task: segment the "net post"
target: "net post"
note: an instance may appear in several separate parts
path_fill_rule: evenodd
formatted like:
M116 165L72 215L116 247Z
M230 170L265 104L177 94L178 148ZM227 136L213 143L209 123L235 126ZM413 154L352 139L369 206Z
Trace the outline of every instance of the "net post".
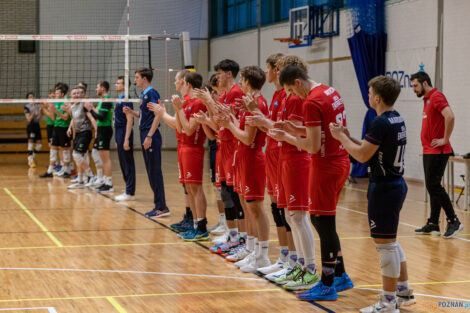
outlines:
M125 76L124 80L125 90L125 101L128 101L129 97L129 46L130 26L130 5L129 0L127 0L127 28L127 34L125 40L125 62L124 60L125 68Z

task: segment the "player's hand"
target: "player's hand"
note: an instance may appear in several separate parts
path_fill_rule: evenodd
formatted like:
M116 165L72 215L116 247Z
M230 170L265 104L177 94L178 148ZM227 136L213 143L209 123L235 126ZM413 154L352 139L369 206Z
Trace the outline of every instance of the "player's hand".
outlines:
M183 108L183 105L184 101L177 95L173 95L171 101L172 99L173 106L175 110L175 112Z
M435 148L443 146L447 144L446 140L444 139L446 138L436 138L431 141L431 147Z
M124 106L122 110L123 110L123 113L127 115L132 115L133 117L133 111L130 107L126 106Z
M123 148L125 151L129 151L130 149L129 140L127 139L125 139L123 144Z
M284 141L286 137L287 133L283 130L279 129L271 129L268 131L268 135L272 138L277 141Z
M143 146L145 150L148 150L151 146L152 142L152 138L150 137L146 137L144 140Z
M69 129L67 129L67 133L66 133L68 137L71 137L72 135L72 131L69 127Z
M231 120L230 119L230 114L224 113L226 112L221 112L221 113L214 115L214 121L219 125L225 128L228 128L229 125Z
M209 118L205 112L201 111L200 112L193 114L193 118L195 118L198 123L205 124L209 122Z
M255 100L253 96L254 95L248 94L244 96L243 95L242 99L236 99L241 105L241 106L245 108L245 110L251 112L260 111L258 103Z
M90 102L86 102L83 104L86 109L87 110L89 111L93 109L93 104Z
M216 100L214 99L212 99L211 93L206 89L193 89L193 96L198 99L207 104L208 103L212 100Z
M262 112L256 111L252 113L254 115L250 116L247 116L246 119L246 125L254 127L263 127L267 128L266 118Z
M338 140L339 140L341 136L341 134L345 134L345 129L343 125L340 125L336 123L331 123L330 122L329 127L332 137Z

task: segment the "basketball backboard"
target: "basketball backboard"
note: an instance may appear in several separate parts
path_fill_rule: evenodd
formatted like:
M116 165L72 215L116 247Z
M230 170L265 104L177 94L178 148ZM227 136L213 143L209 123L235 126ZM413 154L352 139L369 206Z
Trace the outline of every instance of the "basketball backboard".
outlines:
M290 9L289 19L290 25L290 39L300 40L300 45L289 45L289 47L299 47L311 45L311 42L314 36L313 17L313 7L309 6L305 6L301 7Z

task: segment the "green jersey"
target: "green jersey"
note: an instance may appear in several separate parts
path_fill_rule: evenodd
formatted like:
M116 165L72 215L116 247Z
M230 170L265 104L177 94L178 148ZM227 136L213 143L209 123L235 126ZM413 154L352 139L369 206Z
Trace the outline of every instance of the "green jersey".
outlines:
M71 119L70 115L67 120L63 120L57 113L55 119L54 123L54 127L64 127L68 128L70 124L71 120ZM64 103L59 102L54 104L57 110L63 114L64 113L65 113L61 108L61 107Z
M114 103L110 102L99 102L96 108L98 113L98 114L101 118L96 119L98 128L99 127L108 126L112 126L113 113L114 109ZM108 95L107 95L103 97L103 99L107 99L112 98Z
M48 116L46 114L45 118L46 122L46 125L52 125L53 127L54 123L54 120Z

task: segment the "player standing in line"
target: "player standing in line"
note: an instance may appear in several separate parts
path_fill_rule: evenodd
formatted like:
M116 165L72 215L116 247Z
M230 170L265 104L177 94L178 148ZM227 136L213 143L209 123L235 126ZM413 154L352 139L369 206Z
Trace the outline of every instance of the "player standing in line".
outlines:
M110 84L106 81L99 81L96 86L96 95L104 100L98 103L96 108L90 103L85 103L85 108L90 112L97 123L97 135L95 140L98 144L98 151L103 164L103 183L94 190L105 193L110 192L114 192L112 181L112 165L110 157L110 144L113 134L112 124L114 105L112 102L104 102L111 97L108 95Z
M241 108L239 113L239 121L235 121L229 114L220 113L224 116L220 119L220 114L215 117L216 122L231 132L237 140L237 157L238 167L235 178L239 186L238 191L245 208L247 228L249 241L258 239L258 243L254 250L254 254L239 268L244 272L256 272L258 268L266 267L271 265L268 255L269 239L269 220L264 210L263 204L266 185L265 156L262 150L266 142L266 133L258 131L256 127L245 125L245 119L252 114ZM258 106L258 110L267 117L268 109L266 100L261 94L261 89L266 80L265 72L257 66L248 66L241 69L240 74L240 85L244 94L248 95L249 100L254 102ZM252 252L249 248L252 248L247 246L247 251Z
M404 302L415 299L408 284L407 267L404 253L400 245L396 240L400 214L408 189L403 177L404 169L404 156L407 140L404 120L394 108L394 104L401 90L399 82L389 76L378 76L369 81L369 102L371 107L376 110L377 116L371 123L363 140L358 140L349 136L349 132L342 124L330 123L330 130L333 137L341 142L349 154L361 163L368 162L370 169L368 193L368 217L371 235L375 243L380 256L380 263L382 270L383 292L378 302L359 311L366 313L380 312L385 313L399 313L398 306Z
M67 132L68 136L73 138L73 144L74 148L73 153L74 159L77 164L78 177L76 182L68 186L68 189L81 189L85 187L84 185L87 180L86 173L89 167L89 165L86 156L92 137L92 124L91 120L93 119L92 115L87 111L82 102L73 102L72 105L68 104L64 105L66 111L71 115L72 119ZM85 95L85 89L82 87L77 85L71 92L72 99L82 99Z
M119 161L122 174L126 185L126 189L122 194L117 196L114 200L121 201L135 200L136 177L133 144L133 116L124 114L123 109L124 107L128 107L133 110L133 102L120 102L122 101L116 103L114 113L115 137ZM125 76L119 76L116 81L115 88L118 94L118 98L121 99L125 98Z
M280 141L285 141L312 154L309 175L309 208L311 220L320 238L322 266L322 274L321 281L308 291L297 295L299 299L316 301L317 300L334 300L338 297L336 287L340 290L352 289L352 283L345 272L343 259L340 253L341 249L335 221L336 207L342 188L349 174L350 163L348 154L340 142L332 137L329 128L331 122L345 125L346 121L343 102L337 91L331 87L317 83L310 79L305 71L296 66L288 65L281 71L280 82L288 93L292 93L304 99L304 122L306 127L296 125L289 122L284 122L280 125L294 135L288 134L285 130L275 129L270 130L270 135Z
M40 150L42 146L41 142L42 138L41 133L40 124L39 124L42 116L42 112L40 108L39 104L34 102L34 92L28 92L26 96L27 99L30 99L29 103L25 105L24 110L25 117L28 122L26 130L27 134L28 142L28 165L32 168L36 167L34 160L35 154Z
M50 106L54 104L50 103L44 102L46 103L40 103L39 105L41 109L42 113L45 117L46 122L46 126L47 138L50 151L49 155L51 156L51 151L52 135L53 131L55 114L52 113L52 110L50 110ZM48 99L54 99L55 97L55 91L51 88L48 93Z
M154 194L154 208L145 215L150 218L153 217L157 218L171 215L166 205L163 177L161 167L161 148L162 140L161 135L158 129L160 121L160 116L156 116L151 112L147 106L149 102L158 103L160 97L158 93L151 84L153 77L153 72L150 68L141 67L135 71L135 83L138 88L142 89L140 100L140 112L133 111L128 107L123 108L124 114L130 114L136 118L140 118L139 126L142 151L151 188Z

